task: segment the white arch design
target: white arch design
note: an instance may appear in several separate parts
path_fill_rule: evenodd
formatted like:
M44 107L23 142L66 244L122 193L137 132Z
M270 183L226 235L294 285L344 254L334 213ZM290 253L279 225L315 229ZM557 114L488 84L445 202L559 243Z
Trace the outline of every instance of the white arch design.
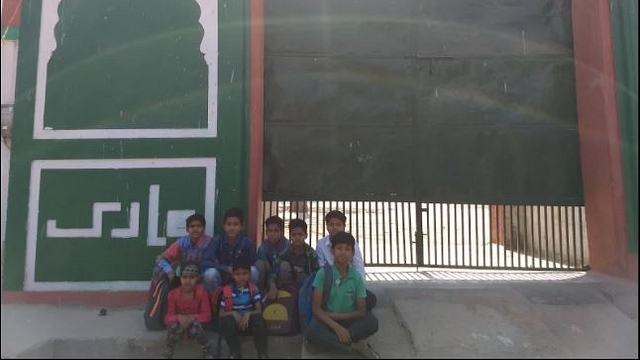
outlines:
M58 10L61 0L42 0L41 19L35 98L33 139L86 139L141 138L194 138L217 137L218 53L218 0L195 0L200 8L200 15L199 22L205 31L200 48L208 67L208 116L206 128L156 129L72 129L58 130L46 127L44 123L44 113L46 96L47 70L50 59L57 46L54 30L56 25L59 21Z

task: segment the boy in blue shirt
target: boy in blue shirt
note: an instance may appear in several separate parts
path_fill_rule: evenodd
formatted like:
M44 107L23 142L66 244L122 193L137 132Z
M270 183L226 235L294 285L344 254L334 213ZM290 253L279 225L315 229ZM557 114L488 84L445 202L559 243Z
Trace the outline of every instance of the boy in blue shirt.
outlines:
M239 336L240 333L250 331L253 335L258 358L268 358L267 353L267 330L265 322L262 316L262 304L260 292L254 284L250 282L250 264L245 258L236 260L232 267L232 283L225 285L225 287L230 287L232 291L226 290L231 294L230 298L223 296L219 305L220 329L226 340L231 350L231 354L230 358L241 358ZM227 303L231 300L231 304Z
M203 253L202 266L205 270L203 271L204 283L210 295L219 286L231 280L232 268L236 261L241 257L247 260L251 268L251 280L256 284L259 277L259 273L256 267L252 266L256 260L256 249L253 241L242 233L243 227L244 215L241 209L233 208L227 211L223 217L223 222L224 234L217 236L213 239L212 243Z

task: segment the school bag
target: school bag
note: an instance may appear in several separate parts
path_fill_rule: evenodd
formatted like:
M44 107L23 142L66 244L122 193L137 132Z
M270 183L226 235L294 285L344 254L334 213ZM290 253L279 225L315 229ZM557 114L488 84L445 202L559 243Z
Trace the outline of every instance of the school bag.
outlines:
M269 299L265 302L265 306L262 314L267 328L268 335L285 336L296 335L299 331L299 325L297 309L297 304L295 286L285 286L278 291L278 297L275 299Z
M313 289L313 283L318 271L314 271L302 284L298 294L299 327L302 332L307 328L313 317L312 305ZM330 266L327 262L323 267L325 273L325 277L323 285L323 289L322 306L326 305L333 281L333 273L331 265Z
M167 310L168 293L170 289L169 279L163 276L151 281L149 291L149 296L143 314L145 326L148 330L154 331L165 330L164 318Z

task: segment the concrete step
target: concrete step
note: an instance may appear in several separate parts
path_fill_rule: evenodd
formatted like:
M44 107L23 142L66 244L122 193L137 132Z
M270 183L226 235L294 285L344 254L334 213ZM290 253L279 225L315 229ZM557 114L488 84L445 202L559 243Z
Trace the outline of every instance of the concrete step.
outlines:
M375 351L379 354L381 358L410 358L415 357L415 350L413 345L410 340L411 338L403 324L398 320L395 309L392 306L374 307L373 312L379 320L379 328L378 332L369 338L369 343ZM356 353L342 353L334 351L312 344L304 344L302 348L301 359L317 359L336 358L359 359L363 357Z
M36 358L63 359L67 358L82 359L117 358L126 359L149 359L162 358L165 350L164 340L151 340L116 338L101 338L99 339L51 339L36 345L18 354L15 358ZM296 359L300 357L302 345L302 339L301 335L287 337L281 336L269 336L269 354L270 358ZM189 339L178 344L174 355L174 359L187 359L202 358L202 352L200 346L193 340ZM253 338L245 335L241 340L241 351L244 358L256 358L257 354L254 345ZM221 349L222 358L227 358L229 354L229 349L223 339ZM209 333L211 342L216 346L218 333Z

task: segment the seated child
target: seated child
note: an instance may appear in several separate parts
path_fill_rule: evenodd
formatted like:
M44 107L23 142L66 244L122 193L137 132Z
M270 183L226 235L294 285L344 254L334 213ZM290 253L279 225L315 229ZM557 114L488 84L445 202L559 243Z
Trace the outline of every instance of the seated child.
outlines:
M283 264L288 264L292 274L292 278L298 289L309 276L319 268L318 256L316 252L310 245L305 243L307 236L307 223L301 219L292 219L289 224L290 247L281 258Z
M249 332L253 334L255 347L259 358L268 358L267 353L267 330L265 322L262 316L262 304L260 292L250 280L250 267L249 262L245 259L239 259L233 264L232 277L232 282L224 286L231 287L231 305L227 303L230 300L222 296L219 306L219 316L220 332L224 336L231 351L231 358L241 358L239 335L240 333Z
M153 271L154 280L159 276L166 276L173 285L177 286L179 282L175 275L175 268L185 262L194 262L202 269L201 262L203 257L203 253L212 245L212 237L206 234L204 230L206 223L204 216L198 213L187 216L186 224L187 235L180 238L171 244L156 260L156 266ZM209 283L204 286L208 287Z
M259 278L259 273L256 267L252 266L256 259L256 250L254 242L247 236L243 234L243 230L244 214L242 210L237 208L233 208L226 211L223 217L223 223L224 233L214 238L211 245L203 253L202 265L205 269L204 273L204 282L210 295L215 289L231 280L232 268L238 258L243 258L247 260L251 268L251 279L255 284Z
M314 292L312 304L313 318L305 331L305 338L309 342L349 352L357 351L367 358L379 358L378 354L364 340L378 331L378 320L372 313L366 311L366 293L363 279L351 264L354 253L355 239L350 233L338 232L331 237L331 250L334 260L332 267L332 286L325 304L323 304L324 281L326 276L324 268L319 269L313 283Z
M317 240L316 249L318 255L319 263L321 267L327 263L332 265L334 260L332 253L331 237L336 233L345 231L346 221L346 217L343 212L336 210L330 210L325 216L325 222L329 235ZM352 268L358 272L364 281L366 281L366 273L362 254L358 242L355 242L354 255L350 264ZM371 311L375 306L377 302L377 298L373 292L366 290L366 303L367 311Z
M204 359L213 358L211 347L205 335L205 330L203 326L211 320L211 311L210 304L207 292L202 285L198 284L199 276L199 267L194 263L185 263L181 272L180 279L180 287L174 289L169 292L168 299L168 306L164 321L167 327L166 352L165 354L166 358L172 358L177 343L186 331L190 337L195 338L202 348Z
M291 273L291 269L288 263L283 263L281 259L289 248L290 244L288 240L283 236L284 230L284 220L277 216L271 216L265 220L266 230L266 238L257 250L257 260L255 265L259 272L259 281L257 285L264 290L265 297L272 300L277 298L278 290L278 286L292 283Z

